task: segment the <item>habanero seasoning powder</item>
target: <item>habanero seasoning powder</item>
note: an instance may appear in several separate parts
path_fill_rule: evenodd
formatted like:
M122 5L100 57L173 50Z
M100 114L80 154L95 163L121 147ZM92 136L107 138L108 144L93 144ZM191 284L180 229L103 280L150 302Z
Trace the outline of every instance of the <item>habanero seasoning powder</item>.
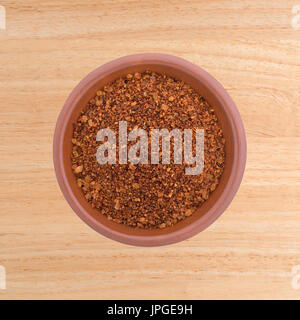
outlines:
M110 220L131 227L148 229L169 227L188 217L208 199L210 195L216 188L223 172L225 161L225 141L222 130L213 109L204 98L186 83L163 74L147 71L143 73L130 74L107 85L96 93L95 97L88 102L74 126L72 142L73 146L71 155L72 167L78 186L82 191L87 201L102 214ZM151 164L149 151L149 162L145 164L139 163L134 165L130 162L123 164L118 163L119 147L116 143L116 164L99 164L96 157L97 150L104 142L96 139L99 129L108 128L116 132L116 141L118 141L119 121L126 121L128 131L138 128L150 133L151 129L189 129L204 129L204 164L203 173L196 175L186 175L185 170L186 164L175 164L172 155L174 155L174 146L171 142L171 155L169 164ZM128 149L136 143L128 141Z

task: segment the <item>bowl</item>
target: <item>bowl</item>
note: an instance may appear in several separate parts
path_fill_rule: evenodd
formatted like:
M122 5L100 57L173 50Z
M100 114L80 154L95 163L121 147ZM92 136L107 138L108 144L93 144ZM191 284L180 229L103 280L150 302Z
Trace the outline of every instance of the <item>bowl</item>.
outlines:
M243 124L236 105L221 84L203 69L181 58L165 54L150 53L126 56L112 61L98 68L86 76L74 89L66 101L58 118L55 130L53 148L54 166L58 182L64 196L77 215L92 228L101 234L111 239L127 244L139 246L157 246L175 243L191 237L204 230L216 220L225 210L232 200L240 185L244 171L246 160L246 139ZM94 97L97 90L112 81L129 73L146 71L146 69L165 74L182 80L190 85L209 102L214 109L223 131L226 140L225 147L226 157L224 171L217 188L194 214L173 226L162 229L145 230L132 228L109 220L96 209L92 208L77 185L71 166L72 135L73 131L72 124L75 123L81 111L90 99Z

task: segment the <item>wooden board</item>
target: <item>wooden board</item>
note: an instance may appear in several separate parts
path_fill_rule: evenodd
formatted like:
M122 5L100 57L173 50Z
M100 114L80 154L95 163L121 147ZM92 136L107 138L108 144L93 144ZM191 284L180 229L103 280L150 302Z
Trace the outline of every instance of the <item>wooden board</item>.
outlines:
M300 264L300 27L300 23L292 12L296 0L256 1L233 0L189 1L143 0L121 1L37 0L19 1L5 0L0 3L6 8L6 30L0 30L0 202L0 264L6 268L6 290L0 290L0 299L49 298L145 299L156 298L182 299L277 298L300 298L300 280L293 279L292 268ZM210 228L189 240L170 246L155 248L138 248L120 244L105 238L92 230L75 215L62 196L55 177L52 160L52 140L56 120L64 102L73 87L89 72L106 62L124 55L145 52L159 52L177 55L203 67L221 82L235 100L245 124L248 146L248 157L246 171L240 190L229 208Z

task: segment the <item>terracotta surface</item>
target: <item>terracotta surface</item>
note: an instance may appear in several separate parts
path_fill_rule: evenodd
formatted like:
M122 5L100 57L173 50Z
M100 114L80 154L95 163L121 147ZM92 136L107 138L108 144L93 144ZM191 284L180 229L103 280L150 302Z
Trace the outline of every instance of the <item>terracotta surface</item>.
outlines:
M101 299L142 298L226 298L300 298L300 290L292 288L292 268L300 264L300 159L300 32L291 28L292 8L300 0L252 1L239 0L225 1L163 1L102 1L30 0L24 1L2 0L7 12L7 31L0 30L0 160L0 264L7 268L7 290L0 290L0 298L97 298ZM112 60L125 55L146 52L162 52L179 56L203 68L220 81L238 106L247 133L247 165L241 186L229 207L209 228L188 240L168 246L147 248L124 245L100 235L82 222L69 206L59 188L53 166L52 153L53 135L57 118L70 92L87 73Z
M79 216L95 230L112 239L128 244L144 246L153 246L170 244L184 240L200 232L210 225L226 208L234 196L240 184L244 172L246 157L246 138L241 118L234 103L225 90L216 80L201 68L183 59L171 55L155 54L140 54L123 57L108 63L92 72L79 83L69 96L58 119L55 131L53 147L53 156L57 178L63 193L70 205ZM226 142L225 148L226 156L225 168L217 189L212 193L207 201L190 217L178 223L174 226L163 229L144 230L132 228L110 221L97 210L92 208L77 185L75 177L72 171L70 157L72 146L73 123L75 123L81 111L89 100L94 97L96 92L106 84L129 73L142 72L148 70L164 73L184 81L189 84L207 100L214 109L222 127Z

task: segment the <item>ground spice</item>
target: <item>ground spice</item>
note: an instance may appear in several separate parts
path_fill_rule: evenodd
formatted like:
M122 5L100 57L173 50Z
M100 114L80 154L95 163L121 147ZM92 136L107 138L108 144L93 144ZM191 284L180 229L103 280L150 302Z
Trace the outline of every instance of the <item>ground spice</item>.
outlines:
M82 189L85 197L92 207L97 209L110 220L132 227L148 229L153 228L167 228L188 217L209 198L210 193L216 189L223 171L225 162L225 141L224 136L213 109L204 98L186 83L168 76L149 71L142 73L130 74L107 85L96 93L95 97L91 99L74 125L71 160L78 187ZM118 129L119 121L127 121L128 131L138 127L149 132L152 128L159 129L165 128L171 130L175 128L184 129L204 129L204 171L199 175L185 175L185 164L180 165L172 163L172 143L171 147L171 164L146 164L109 164L101 165L97 162L96 155L97 149L102 143L96 141L97 132L103 128L109 128L115 131L118 140ZM117 160L119 150L117 145Z

